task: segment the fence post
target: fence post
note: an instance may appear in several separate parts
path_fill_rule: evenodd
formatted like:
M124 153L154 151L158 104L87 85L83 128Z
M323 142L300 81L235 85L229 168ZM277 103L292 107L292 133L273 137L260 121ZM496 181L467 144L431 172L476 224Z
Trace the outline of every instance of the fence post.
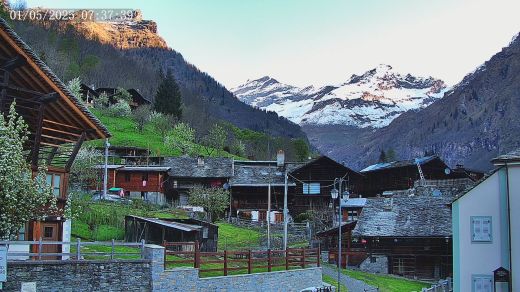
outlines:
M38 255L38 259L41 260L42 256L41 256L43 244L42 242L42 238L40 236L39 241Z
M289 270L289 252L287 248L285 251L285 262L286 270Z
M248 274L251 274L252 272L252 254L251 250L248 250Z
M271 272L272 268L271 257L271 249L268 249L268 272Z
M452 279L449 277L447 277L448 291L452 292L450 291L452 291Z
M321 246L319 243L317 250L317 267L320 267L321 263L320 264L321 260Z
M112 238L111 246L111 250L110 259L113 260L114 258L115 241L114 238L113 240Z
M303 248L302 251L302 258L301 256L302 264L302 268L305 268L305 263L306 259L305 254L305 248Z
M79 238L77 238L76 249L77 247L76 254L76 259L79 260L81 259L81 239Z
M145 241L143 238L141 241L141 259L144 259L145 257ZM165 252L166 254L166 251Z
M228 268L227 255L227 250L224 250L224 276L227 276L228 272Z
M195 247L194 264L194 268L200 268L200 254L199 245L198 241L195 241Z

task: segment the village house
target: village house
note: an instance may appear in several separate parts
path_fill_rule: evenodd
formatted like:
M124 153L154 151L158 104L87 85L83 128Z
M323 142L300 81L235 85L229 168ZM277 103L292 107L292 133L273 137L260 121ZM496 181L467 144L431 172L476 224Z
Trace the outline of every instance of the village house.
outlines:
M362 191L363 197L372 197L382 195L387 192L412 189L415 185L425 184L429 185L450 186L465 185L473 183L480 178L483 174L477 171L468 170L460 166L453 170L447 165L437 156L429 156L408 160L380 163L369 166L360 171L365 177L364 187ZM425 179L421 181L421 171Z
M443 190L430 187L417 187L413 196L403 195L395 195L389 198L368 198L355 227L352 233L352 250L366 252L366 258L362 263L357 263L362 270L372 272L393 274L418 279L436 279L445 278L452 275L452 249L451 212L449 204L454 197L454 192L449 188Z
M134 89L127 89L127 92L131 95L131 99L129 104L132 109L134 109L142 105L150 104L153 103L149 99L144 97L138 90ZM103 93L107 95L108 97L109 103L112 104L116 103L116 100L114 98L118 91L118 88L108 88L104 87L102 88L98 88L94 90L98 93L98 97Z
M230 179L231 195L231 213L233 217L249 220L256 222L266 222L268 217L268 211L270 208L269 221L273 223L278 222L283 222L283 211L285 186L284 163L275 161L234 161L233 166L233 175ZM287 184L289 192L293 193L295 185L293 180L288 180ZM269 193L271 206L269 209Z
M34 52L7 24L4 20L0 19L0 111L5 114L12 102L16 99L16 111L28 123L29 141L26 146L27 158L35 172L39 166L46 165L48 170L47 175L47 181L58 201L58 207L63 208L67 200L69 171L81 146L84 141L109 138L110 134L97 118L90 113L80 100L75 97L62 82L38 57ZM20 232L18 239L27 240L70 241L71 220L61 214L54 214L39 221L30 221ZM67 252L68 247L56 245L46 245L42 248L42 252ZM38 247L32 249L37 251Z
M163 166L170 168L167 173L168 177L164 182L164 189L167 203L172 206L188 206L188 194L190 190L197 186L209 187L228 188L228 184L233 172L233 160L230 158L221 158L205 157L201 156L197 157L191 157L184 156L180 157L173 157L165 158Z
M97 97L99 97L99 94L93 89L89 86L83 83L81 83L80 86L80 92L81 94L85 105L89 107L93 107L94 106L94 102Z
M267 221L267 216L269 193L271 193L271 222L283 222L283 213L285 186L285 173L287 173L287 190L289 214L294 217L309 210L325 212L333 212L331 194L335 178L344 178L346 182L343 187L345 187L354 194L363 187L363 180L360 174L325 156L321 156L302 163L286 162L283 153L279 153L277 161L234 161L233 175L230 181L232 196L232 215L241 218L257 221ZM344 210L346 219L350 210L352 215L360 210L359 206Z
M109 189L121 189L125 197L130 198L138 198L148 202L160 205L166 205L167 203L164 190L164 184L168 177L169 167L161 166L149 166L115 165L107 165L108 174L107 187ZM101 165L97 168L102 168L105 166Z
M497 167L489 176L482 180L473 188L455 199L452 205L453 227L453 237L454 291L480 291L484 292L497 291L520 291L520 222L517 218L520 207L520 148L505 155L498 156L491 162Z

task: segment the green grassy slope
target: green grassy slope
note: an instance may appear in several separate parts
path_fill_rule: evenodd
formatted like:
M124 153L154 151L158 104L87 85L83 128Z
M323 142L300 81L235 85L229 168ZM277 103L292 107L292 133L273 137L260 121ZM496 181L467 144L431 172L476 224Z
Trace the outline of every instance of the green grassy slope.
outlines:
M114 117L106 115L100 110L90 108L91 112L95 114L108 129L111 133L110 144L116 146L132 146L150 149L153 155L161 156L178 156L181 154L179 149L171 149L165 145L162 138L159 133L157 133L151 124L147 124L142 132L138 132L135 122L130 117ZM208 155L202 146L198 144L193 144L195 155ZM224 151L213 151L212 156L217 156L234 157L234 156ZM94 146L99 147L103 146L103 140L96 140L88 143Z

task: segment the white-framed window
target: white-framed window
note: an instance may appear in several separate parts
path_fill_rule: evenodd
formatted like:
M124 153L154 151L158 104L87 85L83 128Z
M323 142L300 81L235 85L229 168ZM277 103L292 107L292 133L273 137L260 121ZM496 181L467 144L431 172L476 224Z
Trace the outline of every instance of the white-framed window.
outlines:
M471 234L471 238L472 242L479 243L492 243L492 216L471 216L470 218L471 222L470 226Z
M309 183L303 183L303 194L320 194L320 183L316 183L313 182Z
M206 239L208 238L208 234L209 230L208 227L203 227L203 238Z
M472 292L493 292L494 290L493 276L489 275L472 275L471 282Z
M46 176L46 180L47 186L51 187L52 192L54 196L58 198L61 197L61 174L52 173L48 173Z

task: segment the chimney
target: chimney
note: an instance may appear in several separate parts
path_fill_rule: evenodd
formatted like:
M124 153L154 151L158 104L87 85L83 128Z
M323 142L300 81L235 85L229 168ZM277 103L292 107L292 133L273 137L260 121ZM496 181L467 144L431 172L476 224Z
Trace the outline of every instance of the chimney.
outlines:
M283 150L279 150L277 154L277 166L279 167L283 167L285 164L285 155Z
M204 157L202 156L198 156L197 162L197 166L204 166Z

